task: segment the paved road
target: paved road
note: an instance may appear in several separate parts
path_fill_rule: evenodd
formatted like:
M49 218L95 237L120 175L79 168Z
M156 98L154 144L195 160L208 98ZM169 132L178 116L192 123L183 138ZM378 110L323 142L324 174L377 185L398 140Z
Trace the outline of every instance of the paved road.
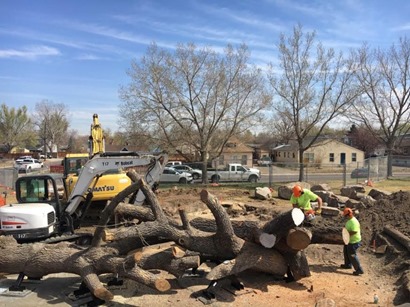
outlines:
M78 289L81 280L79 276L72 274L61 273L57 274L51 274L47 276L42 280L36 281L24 279L22 285L26 287L26 290L22 292L11 292L7 289L16 282L17 275L8 275L7 278L0 279L0 307L7 307L12 306L16 307L49 306L51 305L60 307L65 306L79 306L75 302L70 300L68 296L74 290Z

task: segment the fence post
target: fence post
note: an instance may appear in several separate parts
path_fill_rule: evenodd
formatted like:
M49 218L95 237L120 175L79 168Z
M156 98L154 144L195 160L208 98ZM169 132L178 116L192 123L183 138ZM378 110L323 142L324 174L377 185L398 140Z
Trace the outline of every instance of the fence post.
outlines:
M346 186L347 182L347 167L346 163L344 164L343 165L343 186Z

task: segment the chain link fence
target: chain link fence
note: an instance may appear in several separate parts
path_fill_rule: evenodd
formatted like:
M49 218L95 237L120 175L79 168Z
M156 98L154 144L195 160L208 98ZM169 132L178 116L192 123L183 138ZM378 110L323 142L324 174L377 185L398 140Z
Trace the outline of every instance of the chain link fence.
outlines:
M0 193L8 193L6 194L14 193L15 183L18 178L18 174L17 170L12 167L8 166L2 166L4 167L0 167Z
M362 162L358 162L346 164L327 163L307 163L303 164L303 175L304 181L314 184L330 182L340 182L340 186L362 183L369 183L379 181L387 178L387 170L388 160L386 156L368 158ZM235 159L216 159L208 162L208 169L214 169L216 172L225 170L229 164L239 164L250 169L254 168L258 169L261 175L259 182L268 183L271 187L275 183L282 183L299 181L299 174L301 167L301 163L283 162L264 163L260 165L254 161L249 161L240 157ZM198 162L194 163L185 163L197 169L202 169L202 163ZM408 170L410 177L410 167Z
M309 163L302 165L299 163L272 163L268 166L255 166L261 170L262 178L267 177L269 183L272 184L276 182L290 182L299 181L301 168L303 171L303 175L304 181L314 184L339 181L341 185L346 185L360 183L368 183L382 180L387 178L387 157L376 157L368 159L361 163L341 164Z

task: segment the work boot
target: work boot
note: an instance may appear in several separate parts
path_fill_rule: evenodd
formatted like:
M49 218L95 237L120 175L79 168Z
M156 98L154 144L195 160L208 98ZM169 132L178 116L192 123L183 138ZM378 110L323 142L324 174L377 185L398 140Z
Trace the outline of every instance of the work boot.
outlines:
M361 270L357 270L353 272L353 276L354 275L358 276L363 274L365 273Z
M352 267L352 265L344 264L340 265L340 268L343 269L351 269Z

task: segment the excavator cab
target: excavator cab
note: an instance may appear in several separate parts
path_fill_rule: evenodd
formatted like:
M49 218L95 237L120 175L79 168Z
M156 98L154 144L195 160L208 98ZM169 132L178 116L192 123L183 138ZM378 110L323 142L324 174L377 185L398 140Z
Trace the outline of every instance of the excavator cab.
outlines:
M16 182L16 196L18 203L46 203L52 206L55 209L57 217L61 213L63 206L64 199L68 199L65 191L63 176L60 174L49 174L45 175L21 176Z

